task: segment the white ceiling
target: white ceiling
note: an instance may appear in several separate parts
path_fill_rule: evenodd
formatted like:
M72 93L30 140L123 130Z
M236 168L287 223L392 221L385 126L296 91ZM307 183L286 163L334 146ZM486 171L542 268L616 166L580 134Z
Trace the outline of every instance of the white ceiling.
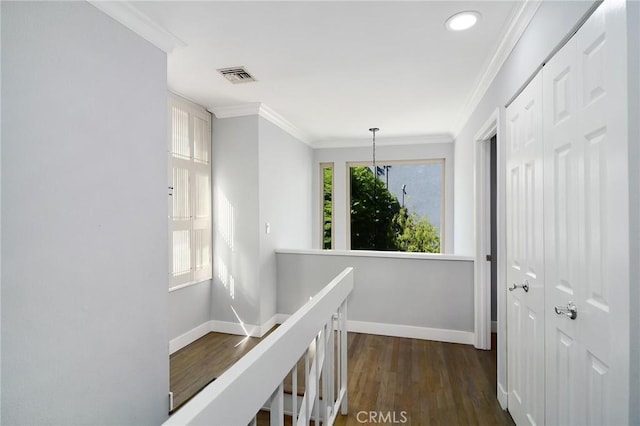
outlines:
M476 89L481 83L501 42L523 2L501 1L282 1L174 2L152 1L132 3L138 10L186 44L173 50L168 56L168 82L170 89L210 109L256 102L261 102L290 122L316 147L339 140L369 138L368 127L380 127L379 137L402 137L428 135L455 135L460 129ZM443 25L451 14L464 10L477 10L483 15L477 26L465 32L449 32ZM215 69L243 65L259 81L245 84L230 84Z

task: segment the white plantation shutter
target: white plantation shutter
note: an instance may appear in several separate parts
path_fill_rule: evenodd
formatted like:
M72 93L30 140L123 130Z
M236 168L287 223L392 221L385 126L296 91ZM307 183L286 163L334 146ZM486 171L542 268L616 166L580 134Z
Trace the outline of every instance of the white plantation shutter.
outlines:
M169 146L171 171L170 176L172 192L170 210L170 258L171 262L170 273L170 288L204 280L211 278L212 272L211 214L211 118L207 111L196 105L175 96L169 96L170 137Z

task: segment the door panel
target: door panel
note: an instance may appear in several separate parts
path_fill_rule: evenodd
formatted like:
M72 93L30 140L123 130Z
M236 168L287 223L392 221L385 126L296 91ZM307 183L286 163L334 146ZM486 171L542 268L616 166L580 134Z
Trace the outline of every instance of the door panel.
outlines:
M509 139L507 146L507 279L510 287L517 284L518 288L508 293L508 322L507 326L509 359L508 370L508 402L509 410L517 424L544 424L544 302L543 211L542 174L543 170L542 119L542 77L539 73L507 109L507 132ZM521 288L526 282L528 291Z
M626 119L624 29L624 2L607 1L600 6L570 41L545 65L543 73L544 121L544 188L546 305L546 423L574 425L623 424L627 422L628 406L625 397L628 386L628 305L625 301L628 291L628 200ZM554 306L566 306L571 300L579 312L574 320L554 312Z

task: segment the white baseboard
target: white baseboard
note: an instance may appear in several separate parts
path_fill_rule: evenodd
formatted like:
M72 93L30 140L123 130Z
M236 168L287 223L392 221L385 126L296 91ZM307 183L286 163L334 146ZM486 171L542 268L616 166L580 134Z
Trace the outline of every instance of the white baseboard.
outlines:
M441 329L371 322L348 320L347 325L347 330L353 332L399 337L474 345L474 333L456 330ZM169 347L170 355L210 332L215 332L255 337L262 337L276 324L282 324L289 318L289 314L276 314L262 325L244 324L233 322L213 320L204 323L170 341Z
M497 321L491 321L491 332L493 333L497 333Z
M209 322L206 322L173 339L169 343L169 347L170 355L186 346L210 332L210 326Z
M379 335L410 338L426 340L431 340L452 343L457 343L474 345L474 333L465 331L419 327L414 326L379 323L348 320L347 325L348 331L355 332Z
M497 398L500 405L503 410L506 410L508 406L507 403L508 399L508 395L507 391L503 388L502 384L498 383L497 389L498 388L497 394Z

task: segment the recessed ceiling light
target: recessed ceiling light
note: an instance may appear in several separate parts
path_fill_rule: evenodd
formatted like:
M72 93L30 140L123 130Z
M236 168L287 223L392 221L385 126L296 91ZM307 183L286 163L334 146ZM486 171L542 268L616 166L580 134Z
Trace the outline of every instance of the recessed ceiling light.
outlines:
M476 11L463 11L456 14L447 19L445 24L446 28L452 31L460 31L468 29L474 26L480 18L480 13Z

